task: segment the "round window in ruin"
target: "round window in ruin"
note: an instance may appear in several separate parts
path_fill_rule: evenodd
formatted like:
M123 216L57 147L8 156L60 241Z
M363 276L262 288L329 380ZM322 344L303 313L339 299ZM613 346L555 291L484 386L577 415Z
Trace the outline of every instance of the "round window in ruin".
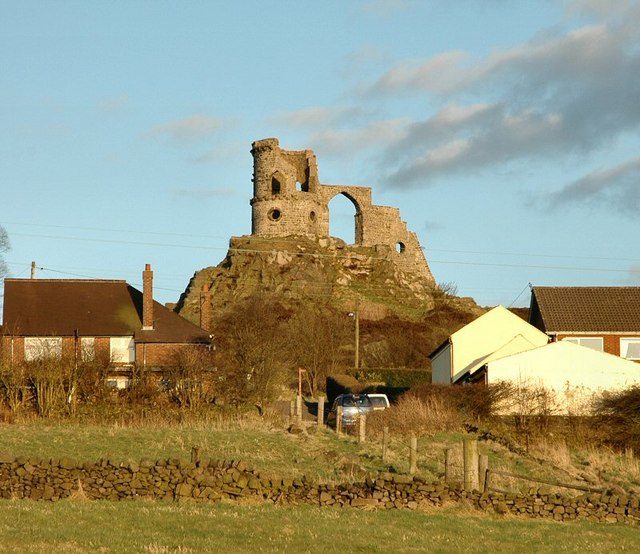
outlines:
M404 243L400 241L396 243L396 251L399 253L404 253L406 249L406 247Z
M310 221L315 222L316 220L316 215L315 211L311 211L309 215L309 217Z
M272 208L268 213L268 217L273 221L278 221L281 217L281 211L276 208Z

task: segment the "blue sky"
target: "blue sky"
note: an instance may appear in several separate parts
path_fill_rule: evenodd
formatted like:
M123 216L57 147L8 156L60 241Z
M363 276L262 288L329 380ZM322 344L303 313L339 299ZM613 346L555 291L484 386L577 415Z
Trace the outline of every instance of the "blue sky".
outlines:
M31 259L43 268L40 277L82 276L126 279L138 284L143 264L154 264L157 299L174 302L195 270L221 262L230 236L250 233L251 141L276 135L285 149L313 148L317 153L321 182L372 185L375 203L395 206L420 238L438 282L456 282L460 294L474 296L482 305L511 304L529 282L540 285L640 284L639 226L640 196L640 9L635 1L477 1L345 0L341 1L215 2L0 2L0 223L8 232L13 249L5 255L12 276L26 276ZM331 203L332 233L345 237L353 236L353 207L343 198ZM515 305L527 305L529 295L522 293Z

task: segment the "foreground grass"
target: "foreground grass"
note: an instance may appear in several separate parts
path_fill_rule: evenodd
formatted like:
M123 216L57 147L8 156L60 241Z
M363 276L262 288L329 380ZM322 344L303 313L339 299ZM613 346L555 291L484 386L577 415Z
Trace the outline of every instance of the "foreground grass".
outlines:
M136 501L115 503L101 502L62 501L57 503L39 503L27 501L0 501L0 551L43 552L59 551L72 552L117 552L220 551L224 552L269 551L330 552L338 549L353 552L482 552L495 551L506 552L636 550L640 543L637 529L619 525L590 524L585 522L559 524L554 522L509 518L504 519L451 507L425 513L421 512L317 508L306 506L293 508L275 507L271 505L187 504Z

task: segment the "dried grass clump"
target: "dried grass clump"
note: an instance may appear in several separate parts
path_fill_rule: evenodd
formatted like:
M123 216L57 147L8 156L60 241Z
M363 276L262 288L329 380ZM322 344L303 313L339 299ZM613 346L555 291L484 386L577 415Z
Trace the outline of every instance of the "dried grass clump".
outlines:
M459 412L461 416L470 419L485 419L491 416L494 406L501 402L511 394L506 386L498 385L487 386L483 384L477 384L461 386L440 385L427 383L415 386L404 395L415 397L427 402L440 400L447 406Z
M384 427L388 426L391 433L395 435L408 435L413 432L419 435L426 435L441 431L452 431L461 429L463 423L460 413L453 407L447 404L444 398L436 396L430 396L423 399L412 395L403 395L396 404L383 411L375 412L368 417L368 427L373 434L381 434Z

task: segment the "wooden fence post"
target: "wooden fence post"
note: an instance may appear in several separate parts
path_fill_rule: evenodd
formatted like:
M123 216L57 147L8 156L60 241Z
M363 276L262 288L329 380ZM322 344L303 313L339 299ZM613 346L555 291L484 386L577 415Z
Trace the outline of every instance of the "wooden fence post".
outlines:
M317 408L317 425L318 429L322 429L324 426L324 408L325 398L323 395L319 395L318 399Z
M366 439L366 414L361 414L359 418L359 443L364 443Z
M463 441L463 461L464 483L464 490L467 491L477 490L479 488L478 475L477 441L477 440L469 438L465 438Z
M296 412L297 422L300 427L302 424L302 396L297 394L296 399Z
M445 483L450 484L453 479L453 449L447 448L445 451Z
M343 410L342 406L338 406L336 409L336 432L339 437L342 433L343 414Z
M295 414L295 402L292 398L292 400L290 400L289 413L289 423L293 425Z
M388 426L384 426L383 431L382 454L382 461L386 463L388 456L389 430Z
M415 434L416 433L412 433L410 441L410 465L409 474L413 474L417 472L417 438Z
M486 492L487 488L486 482L488 469L488 456L481 453L478 457L479 491Z

